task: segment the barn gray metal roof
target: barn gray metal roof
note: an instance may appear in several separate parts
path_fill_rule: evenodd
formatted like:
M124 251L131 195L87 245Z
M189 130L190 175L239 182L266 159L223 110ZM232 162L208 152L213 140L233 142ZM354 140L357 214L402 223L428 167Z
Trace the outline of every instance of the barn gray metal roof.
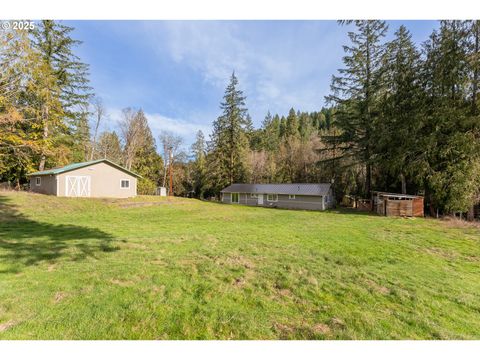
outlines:
M331 185L328 183L294 183L292 184L233 184L225 188L221 192L229 193L233 192L244 193L275 194L305 195L317 196L328 195Z

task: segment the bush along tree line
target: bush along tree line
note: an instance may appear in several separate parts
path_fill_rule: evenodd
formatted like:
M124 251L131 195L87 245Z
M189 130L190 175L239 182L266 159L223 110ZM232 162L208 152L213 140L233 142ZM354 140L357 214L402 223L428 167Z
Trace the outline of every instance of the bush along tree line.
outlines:
M291 108L288 114L266 114L259 128L254 127L235 73L231 75L220 105L221 115L214 121L209 139L200 130L191 148L185 151L182 138L172 133L162 132L157 145L142 109L127 108L122 111L122 118L115 130L98 132L108 115L100 99L94 96L88 81L88 67L73 53L79 42L70 37L71 28L55 21L41 21L33 33L11 30L2 32L0 54L0 180L20 185L29 171L99 158L108 158L143 176L138 193L154 193L156 186L168 184L167 169L171 151L175 195L203 198L217 197L223 187L236 182L332 182L338 201L344 194L368 198L373 190L378 190L425 195L426 208L432 215L466 213L471 217L480 192L480 130L478 85L480 73L480 21L443 21L420 46L415 43L404 25L395 30L391 41L386 40L388 26L384 21L342 21L348 28L349 43L344 45L343 65L332 78L330 94L326 98L326 106L312 113Z

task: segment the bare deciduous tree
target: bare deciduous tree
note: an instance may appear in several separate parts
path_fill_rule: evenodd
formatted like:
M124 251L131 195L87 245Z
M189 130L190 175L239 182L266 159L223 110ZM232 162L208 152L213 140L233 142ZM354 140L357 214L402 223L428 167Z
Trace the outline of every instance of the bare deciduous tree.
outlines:
M186 153L182 150L183 140L181 136L176 135L169 131L162 131L159 136L159 139L162 145L164 165L163 184L162 186L166 186L167 173L169 164L169 149L171 149L172 155L172 167L175 162L180 161L186 160Z
M95 97L92 102L93 108L94 122L95 120L94 127L94 132L90 156L90 160L94 160L93 159L96 154L95 154L97 146L97 140L98 130L101 122L106 116L106 110L103 103L102 99L99 97Z
M121 138L124 148L124 164L127 169L131 170L136 154L145 144L146 135L149 130L147 120L142 110L135 111L131 108L122 109L122 118L119 123L119 126L121 134Z
M263 150L259 151L250 151L247 157L247 164L250 174L250 182L255 183L261 183L266 181L268 182L269 175L268 162L268 154Z

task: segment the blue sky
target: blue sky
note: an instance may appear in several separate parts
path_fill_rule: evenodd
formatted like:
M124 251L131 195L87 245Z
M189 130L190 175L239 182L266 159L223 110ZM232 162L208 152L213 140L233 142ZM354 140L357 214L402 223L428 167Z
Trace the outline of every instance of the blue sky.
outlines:
M73 36L84 43L76 49L83 62L90 64L91 82L95 92L104 100L109 116L103 128L115 129L122 108L128 107L143 108L156 138L161 130L172 131L184 137L187 146L191 143L197 130L201 129L208 135L213 120L220 114L219 104L231 73L235 70L240 86L247 98L247 106L256 127L260 124L267 112L286 114L291 107L305 111L319 110L324 104L324 96L328 94L331 77L342 64L341 59L343 55L342 45L348 44L347 32L349 27L339 25L334 21L65 21L75 28ZM413 40L418 43L422 43L439 24L434 21L389 21L389 39L402 22L412 32Z

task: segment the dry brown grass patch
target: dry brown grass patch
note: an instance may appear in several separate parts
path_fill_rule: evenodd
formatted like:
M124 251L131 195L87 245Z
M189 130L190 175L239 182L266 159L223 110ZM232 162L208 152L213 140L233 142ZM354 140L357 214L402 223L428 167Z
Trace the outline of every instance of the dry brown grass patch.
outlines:
M379 284L373 280L369 279L368 279L365 281L369 288L375 292L383 295L387 295L390 294L390 289L389 289L386 287Z
M121 286L133 286L134 284L134 282L129 280L113 279L112 279L109 281L113 284Z
M441 221L442 225L453 228L471 228L480 229L480 221L472 221L472 222L460 219L455 217L449 216L441 219Z
M5 331L14 326L18 323L17 322L13 320L10 320L4 323L0 324L0 332L1 332Z
M234 255L232 256L228 256L224 258L220 258L216 260L217 264L222 266L243 267L246 269L253 269L255 266L253 262L252 262L247 258L241 255Z
M331 332L331 330L329 326L325 324L321 323L320 323L312 326L312 331L317 334L327 334Z
M56 304L60 303L67 295L65 292L57 292L54 297L53 302Z

